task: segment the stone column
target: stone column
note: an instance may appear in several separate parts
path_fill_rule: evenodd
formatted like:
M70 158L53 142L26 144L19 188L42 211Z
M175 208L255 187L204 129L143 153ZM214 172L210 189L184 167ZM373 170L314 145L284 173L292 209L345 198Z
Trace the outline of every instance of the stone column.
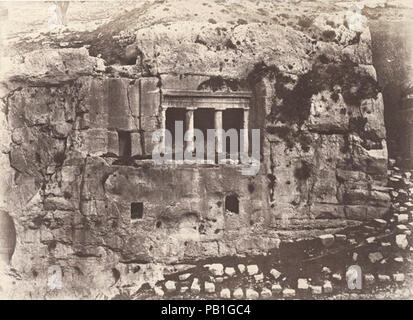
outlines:
M244 109L243 116L243 130L244 128L243 135L243 147L241 150L245 151L248 155L249 148L249 144L248 137L249 139L248 130L249 115L249 111L248 109Z
M222 142L223 134L222 136L223 122L223 110L217 110L216 108L215 113L214 122L215 134L216 132L215 141L215 150L218 154L222 153L223 147L222 149L223 140Z
M186 126L184 136L187 135L193 138L189 141L186 141L185 144L185 150L192 151L194 151L194 112L195 108L187 108L186 111Z

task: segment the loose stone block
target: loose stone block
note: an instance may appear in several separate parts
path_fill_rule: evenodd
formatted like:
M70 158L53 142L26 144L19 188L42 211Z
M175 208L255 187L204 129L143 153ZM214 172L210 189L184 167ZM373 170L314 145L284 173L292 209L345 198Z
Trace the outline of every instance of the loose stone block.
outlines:
M261 292L261 297L265 299L271 298L272 296L272 292L271 290L267 288L263 288Z
M381 227L385 227L387 225L387 221L383 219L374 219L374 221L377 225L377 226Z
M194 278L192 284L190 288L192 290L190 291L196 294L200 293L201 289L199 282L199 279L198 278Z
M342 279L342 278L341 274L337 273L336 273L332 275L332 278L336 281L341 281Z
M191 273L184 273L186 274L182 274L178 276L178 277L180 281L184 281L188 279L191 275Z
M232 267L226 267L225 270L225 274L226 274L231 277L235 275L236 273L235 269Z
M215 276L222 276L224 273L224 266L221 264L217 264L219 263L215 264L206 265L211 273Z
M325 234L327 235L320 235L319 238L320 239L322 244L326 247L330 247L334 242L335 238L334 239L334 235L330 234Z
M259 293L256 291L250 288L249 288L247 289L246 290L246 298L250 300L255 300L259 298Z
M286 288L282 291L282 293L284 298L290 298L295 297L296 293L294 289Z
M221 290L220 293L220 297L224 299L230 299L231 297L231 293L230 289L226 288L225 288Z
M244 297L244 293L242 289L240 288L236 288L238 289L235 289L233 293L233 297L236 299L242 299Z
M413 208L413 202L409 202L411 201L407 202L403 205L405 206L409 209Z
M331 269L327 267L323 267L322 269L322 273L327 274L331 274Z
M259 269L257 265L248 265L247 268L247 273L250 275L256 275L259 271Z
M307 291L309 288L308 280L306 279L300 278L302 279L298 279L298 283L297 286L298 290L303 291Z
M368 255L370 262L374 264L375 263L383 259L383 256L381 252L373 252L375 253L371 253Z
M215 291L215 284L211 282L206 281L204 284L206 294L207 293L214 293Z
M397 230L403 232L407 230L410 230L403 224L398 224L396 227Z
M394 261L398 263L403 263L404 261L403 257L396 257L395 256Z
M400 235L396 235L396 243L399 248L403 249L403 250L407 248L408 244L407 236L404 234L398 234Z
M176 291L176 283L174 281L168 280L165 284L165 288L168 293L171 293Z
M346 241L347 237L346 235L342 234L335 234L335 237L337 241Z
M271 290L273 295L278 295L282 292L282 288L280 284L274 284L273 286L272 284Z
M405 281L405 275L401 273L397 273L399 274L393 274L393 277L394 281L400 283Z
M409 221L409 215L407 214L398 214L397 217L397 222L400 223L405 223Z
M390 281L390 277L387 275L385 275L379 274L378 277L379 282L388 282Z
M239 273L243 273L244 272L246 268L245 265L241 264L237 264L239 265L237 266L239 271L241 272Z
M328 294L332 293L333 289L332 284L331 282L327 280L328 281L325 281L323 285L323 289L324 293Z
M275 269L271 269L270 273L274 279L275 280L276 280L281 276L281 272L279 272L279 271Z
M311 286L311 290L314 295L318 295L322 294L322 287L320 286Z
M364 277L365 282L367 285L371 285L374 284L375 278L373 274L365 274Z
M161 297L164 296L164 292L161 288L157 287L156 288L155 286L154 291L156 295Z
M215 280L216 283L222 283L224 280L224 278L222 277L216 277Z
M263 273L262 273L255 275L254 278L256 282L262 282L264 279L264 277Z

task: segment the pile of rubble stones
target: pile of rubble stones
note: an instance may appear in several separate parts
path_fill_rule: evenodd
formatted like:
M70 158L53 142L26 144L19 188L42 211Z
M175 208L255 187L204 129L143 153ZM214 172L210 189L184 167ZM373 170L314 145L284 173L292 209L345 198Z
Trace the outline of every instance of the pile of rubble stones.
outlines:
M392 205L389 214L381 219L368 221L359 226L348 228L339 233L322 235L317 238L311 239L282 242L279 249L262 256L217 258L213 261L201 261L192 265L178 265L165 272L165 280L160 282L153 289L145 285L130 298L142 299L146 298L208 299L316 299L381 298L391 297L404 298L412 298L413 294L409 284L413 282L412 264L413 260L412 233L413 225L413 171L404 171L395 166L395 161L390 160L388 189L392 199ZM361 271L361 289L357 284L355 289L350 289L348 284L351 280L354 265L359 266Z

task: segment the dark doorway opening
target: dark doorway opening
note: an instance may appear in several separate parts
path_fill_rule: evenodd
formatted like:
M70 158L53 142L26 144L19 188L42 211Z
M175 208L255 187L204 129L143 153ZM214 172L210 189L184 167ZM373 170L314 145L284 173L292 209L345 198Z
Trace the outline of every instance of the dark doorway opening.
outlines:
M228 211L234 213L239 214L239 201L237 196L235 195L227 195L225 199L225 211Z
M143 203L141 202L133 202L135 203L131 203L131 218L132 220L141 219L143 218Z
M215 113L214 109L210 108L201 108L203 109L199 109L195 110L194 115L194 128L201 130L203 134L204 138L204 159L208 158L207 157L207 130L210 129L214 129L215 124L214 123Z
M130 158L131 156L131 133L129 132L124 131L120 131L118 132L119 144L119 156L123 158Z
M240 129L242 128L243 124L243 110L241 109L228 109L223 111L223 129L226 133L229 129L234 129L237 131L238 137L238 144L237 149L239 153L240 147ZM230 149L231 139L228 137L226 137L225 144L226 149L225 149L228 156L230 153Z

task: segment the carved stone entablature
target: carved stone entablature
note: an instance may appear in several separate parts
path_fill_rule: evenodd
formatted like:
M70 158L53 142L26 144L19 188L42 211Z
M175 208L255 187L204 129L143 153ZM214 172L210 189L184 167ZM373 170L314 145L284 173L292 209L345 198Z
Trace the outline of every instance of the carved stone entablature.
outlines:
M250 101L252 93L248 91L236 92L210 92L190 90L163 90L163 99L162 106L165 108L211 108L219 110L232 109L249 109Z

